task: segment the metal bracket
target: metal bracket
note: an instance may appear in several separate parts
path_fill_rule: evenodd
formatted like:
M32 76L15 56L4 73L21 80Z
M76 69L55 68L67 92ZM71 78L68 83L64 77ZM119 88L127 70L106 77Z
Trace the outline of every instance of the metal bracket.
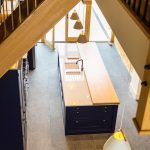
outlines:
M148 64L143 67L147 70L150 70L150 64Z
M147 86L148 85L147 81L142 81L141 84L143 86Z

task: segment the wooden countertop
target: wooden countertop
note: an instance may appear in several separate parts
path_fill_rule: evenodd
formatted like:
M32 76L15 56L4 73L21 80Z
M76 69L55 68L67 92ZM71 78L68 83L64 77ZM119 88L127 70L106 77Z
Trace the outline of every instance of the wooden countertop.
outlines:
M98 49L95 43L94 42L90 43L91 42L84 44L78 44L80 55L84 62L84 70L86 75L87 81L89 88L91 96L92 101L94 105L103 104L110 104L108 103L114 104L118 104L119 102L119 101L114 88L111 81L104 64Z
M61 75L62 85L64 94L64 98L65 106L80 106L101 105L105 105L118 104L119 102L118 98L110 80L101 57L98 51L97 47L95 43L78 44L72 43L60 43L59 45L58 43L59 62ZM68 51L71 51L72 47L74 52L75 50L79 52L79 56L82 58L84 62L84 69L83 73L80 74L82 75L70 75L66 74L65 70L65 66L66 54L68 54ZM75 56L78 56L76 53Z
M85 76L84 72L80 75L67 75L65 71L65 66L66 52L66 48L69 48L70 46L74 48L74 44L66 44L62 43L57 46L59 46L58 50L59 54L59 61L61 76L63 90L65 106L81 106L92 105L92 103L88 87Z

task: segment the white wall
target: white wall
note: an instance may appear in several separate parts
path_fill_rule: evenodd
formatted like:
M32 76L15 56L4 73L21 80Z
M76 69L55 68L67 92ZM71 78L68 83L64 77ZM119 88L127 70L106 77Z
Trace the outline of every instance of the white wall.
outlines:
M135 70L136 69L132 69L130 72L131 78L130 86L130 90L134 99L139 100L141 88L141 80L140 80L138 75Z
M109 24L126 53L131 62L139 76L142 78L144 70L144 68L143 66L145 65L148 52L150 43L149 37L141 30L141 25L140 27L136 21L135 23L135 18L133 21L133 16L129 15L129 14L126 8L121 4L120 0L96 0L100 8Z
M130 91L134 99L137 100L139 99L141 88L141 81L137 73L133 67L131 63L125 53L123 48L121 46L117 39L115 37L115 41L114 42L118 52L127 69L129 74L130 74L131 79L129 89L130 87Z

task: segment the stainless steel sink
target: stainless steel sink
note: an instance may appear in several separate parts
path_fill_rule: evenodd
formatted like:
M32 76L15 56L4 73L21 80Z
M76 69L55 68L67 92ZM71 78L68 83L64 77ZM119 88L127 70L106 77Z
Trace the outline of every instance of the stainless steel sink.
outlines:
M70 69L66 70L66 75L80 75L81 73L81 71L79 70L70 70L72 69L68 70Z
M76 62L78 59L73 60L73 59L70 60L69 58L67 61L66 59L64 66L65 64L65 70L66 74L80 74L81 72L81 70L78 64L76 64Z
M79 65L75 63L65 63L65 69L68 70L79 70Z
M64 64L65 70L65 80L68 81L80 81L84 79L84 74L82 70L81 72L81 69L78 64L79 63L75 63L80 59L66 59Z

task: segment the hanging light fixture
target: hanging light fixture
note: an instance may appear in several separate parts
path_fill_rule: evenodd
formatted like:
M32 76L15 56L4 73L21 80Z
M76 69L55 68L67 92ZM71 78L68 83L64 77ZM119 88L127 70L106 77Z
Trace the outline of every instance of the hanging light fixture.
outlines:
M79 18L74 25L74 27L73 28L78 30L83 29L83 26Z
M74 20L78 20L79 18L78 14L77 14L76 10L74 10L70 18L70 19Z
M131 150L130 144L129 143L125 137L124 133L121 131L117 131L119 132L115 132L107 141L104 145L103 150Z
M111 136L106 142L103 147L103 150L131 150L131 148L129 142L127 140L125 135L121 129L122 127L124 113L125 107L125 103L123 109L121 120L121 122L120 129Z
M78 30L83 29L83 26L81 22L80 18L79 18L74 25L73 28ZM78 13L80 16L80 4L79 2L78 6L79 8Z
M82 31L79 36L77 42L80 43L86 43L87 41L87 39L85 33Z
M83 29L81 33L80 33L78 38L77 41L79 43L84 43L88 42L85 34L85 30L84 32L85 29ZM85 6L84 5L83 11L83 28L86 28L84 26L85 26L84 15L84 10Z

